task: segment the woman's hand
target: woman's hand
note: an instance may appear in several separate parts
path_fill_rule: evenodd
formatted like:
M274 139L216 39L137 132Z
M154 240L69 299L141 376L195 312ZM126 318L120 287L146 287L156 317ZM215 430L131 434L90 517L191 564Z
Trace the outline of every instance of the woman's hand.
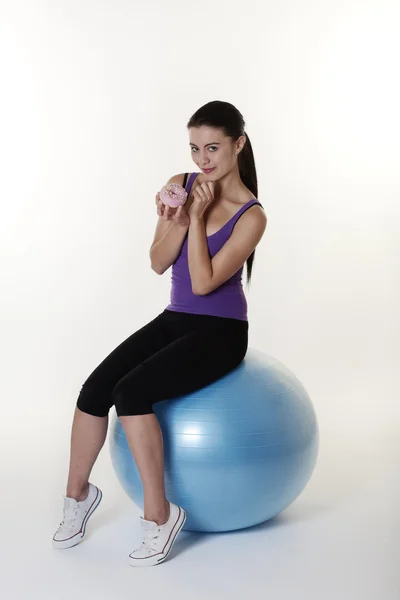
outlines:
M190 223L190 219L185 205L181 205L177 208L170 207L169 205L165 205L161 200L160 196L160 192L156 193L157 214L162 218L167 221L172 221L178 225L188 227Z
M199 220L203 219L205 213L213 201L214 200L215 182L210 181L206 181L196 187L193 194L193 201L188 211L189 216L190 220Z

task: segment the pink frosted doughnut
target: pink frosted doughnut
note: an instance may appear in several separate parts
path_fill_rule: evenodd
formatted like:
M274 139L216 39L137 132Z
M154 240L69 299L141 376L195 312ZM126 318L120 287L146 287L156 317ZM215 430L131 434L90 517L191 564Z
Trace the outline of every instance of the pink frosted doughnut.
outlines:
M186 191L183 187L178 184L174 183L171 183L164 185L160 192L160 198L164 204L174 208L178 207L186 202L188 195Z

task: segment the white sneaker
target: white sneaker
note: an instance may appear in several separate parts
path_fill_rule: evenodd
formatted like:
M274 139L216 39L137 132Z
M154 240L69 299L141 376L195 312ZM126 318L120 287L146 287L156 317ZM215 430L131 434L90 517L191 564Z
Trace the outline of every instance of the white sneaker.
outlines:
M137 567L157 565L165 560L171 551L172 547L186 520L186 514L184 510L170 502L170 516L167 522L161 526L154 522L148 521L141 517L141 525L144 531L144 537L140 548L132 552L129 556L129 562L131 566Z
M102 498L102 493L100 489L89 482L89 492L86 499L79 502L75 499L64 496L64 512L63 519L58 529L53 538L53 547L63 549L77 545L84 536L88 519L93 513L100 503Z

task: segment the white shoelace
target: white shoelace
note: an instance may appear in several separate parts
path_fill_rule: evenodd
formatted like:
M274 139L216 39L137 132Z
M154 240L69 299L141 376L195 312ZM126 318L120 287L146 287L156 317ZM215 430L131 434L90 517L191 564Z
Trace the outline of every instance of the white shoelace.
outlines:
M73 530L74 526L77 515L78 510L78 506L73 506L68 508L68 510L64 510L63 520L60 524L59 531L63 528L66 527L71 533Z
M154 551L157 550L157 545L156 541L159 537L158 533L159 534L161 530L162 529L158 528L154 530L145 530L144 533L144 538L142 542L142 546L143 546L147 549Z

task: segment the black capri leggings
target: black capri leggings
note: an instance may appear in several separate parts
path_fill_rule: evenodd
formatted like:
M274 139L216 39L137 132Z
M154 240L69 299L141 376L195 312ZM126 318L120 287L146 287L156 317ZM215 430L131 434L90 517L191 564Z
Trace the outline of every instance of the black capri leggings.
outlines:
M108 415L110 409L114 404L118 416L139 415L154 413L152 405L156 402L176 397L193 392L217 380L238 366L244 358L248 348L248 322L236 319L164 310L160 315L130 336L105 358L101 364L96 368L83 385L77 401L77 407L82 411L91 415L101 417Z

